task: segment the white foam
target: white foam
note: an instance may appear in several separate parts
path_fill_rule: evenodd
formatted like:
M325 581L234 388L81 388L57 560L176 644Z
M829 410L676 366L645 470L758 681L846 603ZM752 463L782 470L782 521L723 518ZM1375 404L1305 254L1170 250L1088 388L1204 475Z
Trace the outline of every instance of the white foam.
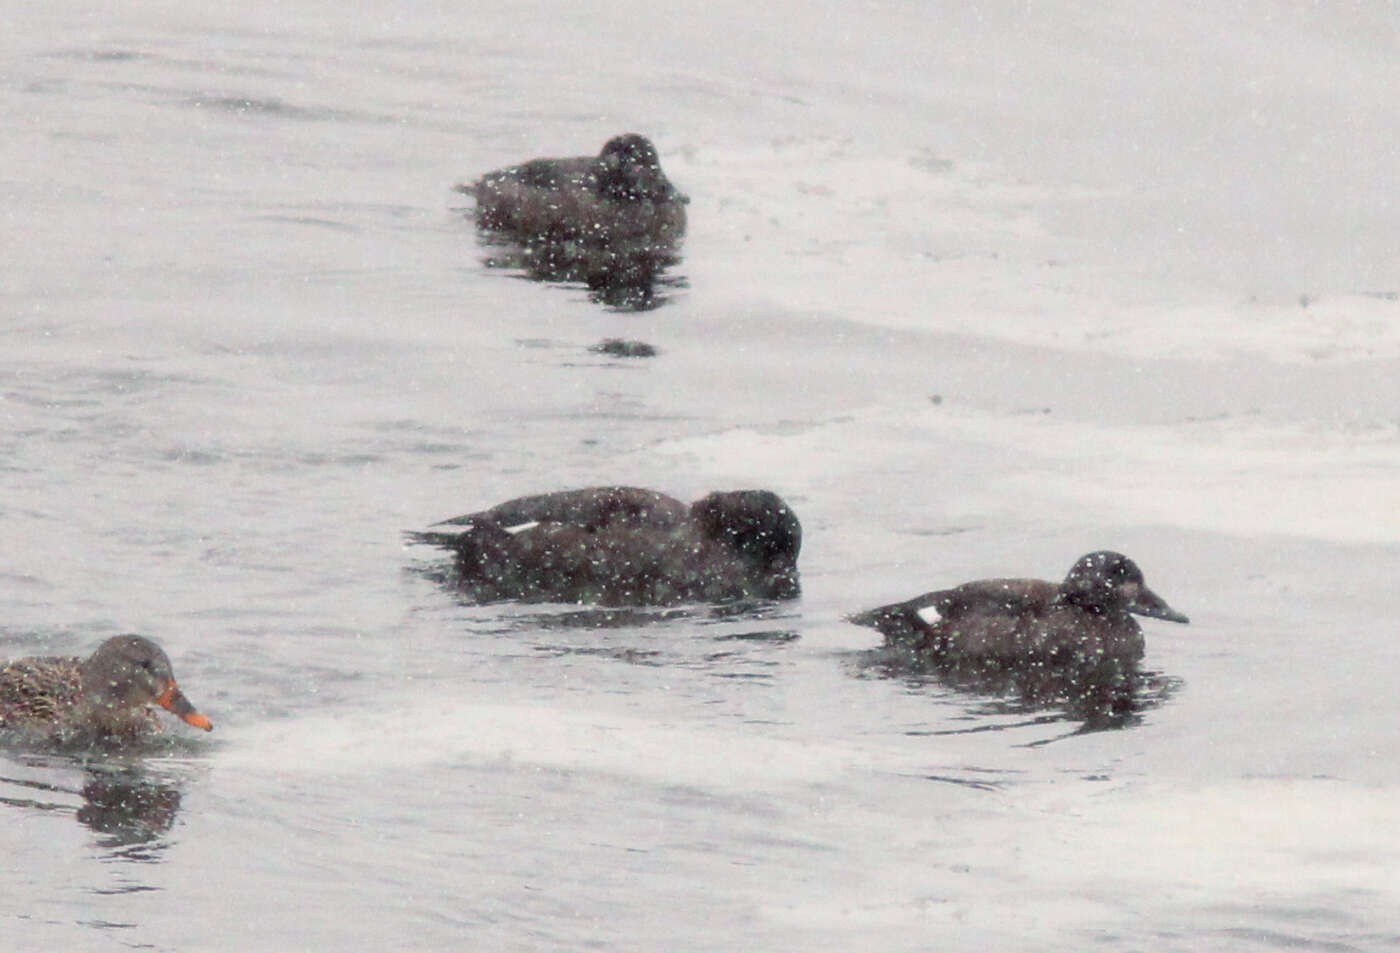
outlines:
M1036 512L1043 525L1095 523L1159 524L1242 534L1271 534L1357 542L1388 542L1400 536L1400 435L1394 428L1352 432L1284 422L1227 420L1154 426L1062 419L1052 415L1009 415L943 406L905 412L872 411L796 434L778 435L744 429L670 442L648 452L684 455L693 466L730 475L741 460L744 474L799 474L806 484L791 491L810 496L861 485L879 473L882 484L901 488L905 481L923 482L922 494L950 523ZM869 496L864 510L869 518L907 524L914 502L898 488Z
M730 791L764 790L776 785L813 783L839 776L866 761L858 750L845 744L792 740L746 731L640 719L613 712L523 704L477 703L447 697L421 698L393 711L337 711L313 713L292 721L264 723L238 728L238 743L221 754L220 763L245 771L308 774L372 774L452 763L499 764L608 773L656 782Z
M1228 358L1245 354L1288 363L1400 357L1400 306L1392 288L1305 289L1281 282L1260 293L1185 281L1170 271L1106 255L1100 239L1066 236L1047 221L1054 208L1069 203L1098 206L1103 217L1137 199L1118 190L1028 183L989 163L942 156L912 139L899 144L816 136L756 146L686 151L667 165L695 194L688 246L696 302L707 312L752 307L766 298L788 310L827 313L876 326L986 336L1034 346L1063 347L1146 358Z

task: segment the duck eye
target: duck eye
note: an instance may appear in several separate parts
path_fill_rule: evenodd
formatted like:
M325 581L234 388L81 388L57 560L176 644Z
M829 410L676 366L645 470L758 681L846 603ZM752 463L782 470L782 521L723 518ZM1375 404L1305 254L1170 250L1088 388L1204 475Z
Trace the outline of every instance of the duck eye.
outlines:
M1114 568L1113 577L1115 582L1121 584L1142 583L1142 575L1135 565L1128 563L1121 563Z

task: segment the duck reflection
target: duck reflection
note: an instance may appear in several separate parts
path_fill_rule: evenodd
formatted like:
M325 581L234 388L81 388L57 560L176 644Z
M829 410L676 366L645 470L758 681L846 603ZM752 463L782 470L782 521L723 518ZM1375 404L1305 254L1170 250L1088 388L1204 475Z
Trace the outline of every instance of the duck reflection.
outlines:
M610 630L648 627L667 623L685 622L701 626L743 626L772 619L794 618L791 608L775 602L753 600L731 604L672 608L569 608L556 610L546 609L492 616L483 631L495 633L565 630ZM764 628L753 632L727 632L714 636L718 639L751 639L757 641L789 641L797 638L796 632ZM462 606L478 606L468 595L460 599Z
M682 260L677 251L644 246L589 250L569 241L546 236L521 241L490 228L478 225L481 242L489 252L481 261L487 268L520 273L530 280L563 285L582 285L587 288L589 300L604 307L623 312L641 312L655 309L667 303L675 293L689 286L684 276L666 273Z
M488 634L528 636L536 653L558 656L600 656L638 665L662 667L707 667L728 659L746 659L770 646L779 646L799 640L798 632L780 626L794 614L773 603L750 602L741 604L657 610L635 609L571 609L560 611L537 611L493 617L478 630ZM640 639L647 628L685 622L688 637L679 641L666 640L663 647L646 647L631 640L628 629ZM573 633L609 632L602 644L592 637L586 642L574 641ZM712 643L726 643L718 648Z
M1164 704L1181 687L1181 680L1158 672L1142 670L1137 662L1113 658L1097 665L1070 666L1056 665L1007 666L994 663L951 663L934 660L898 647L886 647L864 653L859 663L861 674L901 680L917 690L932 685L969 696L968 713L976 717L1027 716L1024 722L999 721L932 733L973 733L1067 720L1082 722L1079 732L1131 727L1141 722L1143 713Z
M499 606L482 606L465 595L458 603L467 613L461 621L474 635L501 637L506 656L541 658L601 658L641 667L700 669L720 677L749 677L754 670L773 666L787 646L802 638L793 626L799 614L789 605L766 601L664 608L607 608L548 606L514 607L502 612ZM433 578L436 573L411 570Z
M172 829L178 816L182 798L178 785L169 779L148 774L143 767L127 764L116 766L87 764L81 767L84 778L80 788L32 777L0 776L0 790L12 791L0 797L0 805L41 812L72 813L77 821L96 834L98 847L134 859L152 859L151 849L163 847L162 837ZM74 763L66 759L26 759L21 764L43 770L74 767ZM75 808L72 801L75 795L82 801Z
M109 849L148 845L171 831L181 807L181 791L167 781L147 777L137 770L128 769L116 773L92 772L80 793L85 803L76 812L77 820L99 835L98 845Z

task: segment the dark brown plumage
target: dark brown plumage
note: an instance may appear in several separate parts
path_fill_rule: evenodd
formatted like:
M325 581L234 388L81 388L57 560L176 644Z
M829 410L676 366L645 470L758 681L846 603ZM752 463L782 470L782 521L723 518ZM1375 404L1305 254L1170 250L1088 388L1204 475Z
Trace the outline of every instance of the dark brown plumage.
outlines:
M599 487L524 497L437 525L464 525L461 531L410 532L409 539L454 550L457 583L477 601L511 600L629 606L794 598L800 593L796 561L801 543L801 527L795 514L777 495L765 490L717 491L690 505L656 491L631 487Z
M1132 613L1186 624L1187 620L1147 587L1140 569L1132 560L1118 553L1103 551L1082 556L1061 584L1032 579L993 579L976 581L851 616L850 621L878 629L890 643L931 661L956 665L993 665L1007 667L1034 665L1085 665L1108 659L1136 662L1144 652L1143 634ZM927 620L920 613L931 608L938 616Z
M456 187L476 199L476 224L485 231L520 244L527 251L521 263L536 277L551 280L581 280L596 288L612 285L649 283L660 270L676 261L686 227L686 197L673 186L662 171L656 149L648 139L633 133L610 138L597 157L543 158L488 173L473 183Z

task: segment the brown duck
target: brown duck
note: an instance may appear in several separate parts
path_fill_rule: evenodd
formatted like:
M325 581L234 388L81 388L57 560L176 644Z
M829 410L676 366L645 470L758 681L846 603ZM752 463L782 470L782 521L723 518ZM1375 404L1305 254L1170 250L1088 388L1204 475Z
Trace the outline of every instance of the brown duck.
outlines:
M792 599L800 594L797 566L802 531L796 515L778 495L766 490L718 491L690 504L650 489L616 486L571 490L519 498L437 525L458 525L462 529L408 533L408 539L455 551L457 583L476 601L568 602L615 606L639 606L755 599Z
M456 186L458 190L474 197L476 222L482 230L514 241L530 250L526 263L535 276L552 280L587 280L593 287L612 281L649 279L675 260L686 229L686 198L663 173L655 146L645 137L631 132L611 138L596 157L541 158L488 173L473 183Z
M1133 614L1180 623L1190 621L1148 588L1137 564L1120 553L1100 550L1078 559L1062 583L1031 579L986 579L928 593L903 602L884 606L850 617L852 622L878 629L892 646L903 648L931 661L953 665L1016 667L1069 664L1078 665L1112 659L1135 663L1144 654L1144 636ZM932 609L937 616L930 619L920 613Z
M134 634L107 638L89 658L46 656L15 659L0 669L0 729L64 738L75 736L128 738L148 732L155 726L148 704L160 705L193 726L208 731L213 728L209 719L197 711L178 688L166 653L151 640Z

